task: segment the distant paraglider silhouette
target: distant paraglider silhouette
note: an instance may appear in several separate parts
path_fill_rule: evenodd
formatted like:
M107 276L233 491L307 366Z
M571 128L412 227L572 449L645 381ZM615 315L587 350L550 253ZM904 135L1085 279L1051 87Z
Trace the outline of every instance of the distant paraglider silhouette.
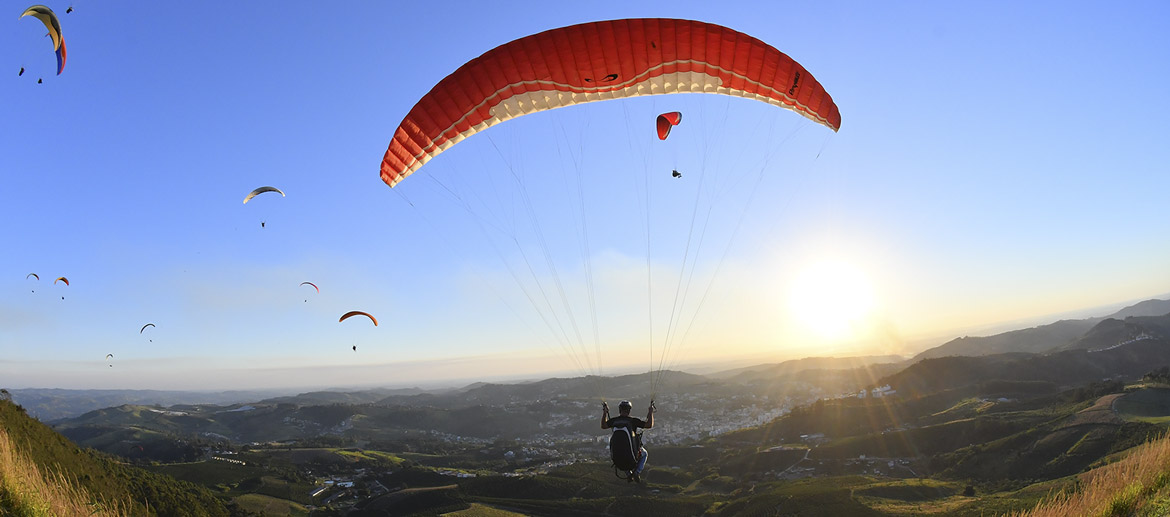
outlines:
M152 323L146 323L140 330L140 335L144 332L146 328L151 327L156 327L156 325ZM153 340L149 338L149 342L153 342Z
M301 282L300 286L304 286L307 285L313 287L319 295L320 291L318 287L314 283L305 281L307 282ZM307 299L303 300L307 303Z
M259 195L268 192L274 192L279 193L283 198L286 195L278 188L270 186L264 186L255 189L245 196L242 204L247 204L250 200ZM266 221L262 220L260 224L262 228L266 228Z
M366 317L370 319L374 326L378 326L378 323L374 316L362 311L350 311L340 317L339 323L344 321L349 318L360 315ZM356 352L356 344L352 346L353 351Z
M55 285L59 282L64 282L66 286L70 286L69 280L65 277L62 276L55 279L54 284ZM64 296L62 296L61 299L64 300Z

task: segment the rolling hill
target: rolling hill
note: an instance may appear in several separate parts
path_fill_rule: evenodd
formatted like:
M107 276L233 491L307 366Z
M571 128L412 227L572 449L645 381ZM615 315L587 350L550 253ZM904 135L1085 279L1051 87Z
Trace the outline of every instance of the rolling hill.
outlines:
M797 374L807 370L848 370L880 364L900 363L904 361L903 357L895 355L883 355L881 356L835 357L810 357L771 364L765 364L722 371L705 375L710 378L724 380L734 380L740 382L750 382L763 379L772 379L780 376Z
M1079 338L1060 349L1066 350L1073 350L1080 349L1098 351L1124 346L1137 341L1170 337L1170 314L1159 316L1130 316L1123 319L1109 318L1099 323Z
M1050 324L983 337L963 336L917 354L911 361L950 356L981 356L1014 352L1043 353L1056 349L1067 347L1104 320L1111 319L1124 319L1137 316L1161 316L1170 313L1170 300L1148 300L1124 308L1108 316L1073 320L1062 320Z

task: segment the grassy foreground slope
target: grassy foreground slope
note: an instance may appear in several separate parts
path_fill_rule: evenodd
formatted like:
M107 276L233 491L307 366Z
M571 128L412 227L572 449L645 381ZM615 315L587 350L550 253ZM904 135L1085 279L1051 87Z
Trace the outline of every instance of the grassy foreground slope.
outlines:
M1134 448L1120 460L1078 475L1073 489L1060 492L1042 502L1030 511L1013 514L1022 517L1039 517L1079 515L1114 516L1160 516L1170 514L1170 435Z
M127 515L125 503L97 497L82 488L62 473L45 473L29 458L28 454L15 446L5 430L0 427L0 514L22 516L75 515L119 516Z
M125 513L136 515L223 516L239 515L205 488L118 463L104 454L81 449L64 437L26 414L23 408L7 400L0 400L0 424L12 448L24 460L24 467L18 467L29 480L34 477L33 468L37 470L36 477L48 477L51 481L64 480L78 501L89 509L79 514L88 515L97 507L125 507ZM77 514L71 512L19 513L15 501L23 500L32 501L30 488L13 483L0 507L17 515L64 515ZM8 487L9 477L6 473L3 481Z

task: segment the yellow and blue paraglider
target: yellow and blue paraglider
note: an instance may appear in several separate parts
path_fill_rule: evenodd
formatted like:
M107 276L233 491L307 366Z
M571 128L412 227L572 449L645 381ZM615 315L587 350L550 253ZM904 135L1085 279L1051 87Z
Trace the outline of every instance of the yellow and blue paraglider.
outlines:
M57 60L57 75L62 74L66 59L66 46L61 31L60 23L52 10L46 6L37 4L29 7L21 14L20 18L31 15L41 21L45 26L52 41Z

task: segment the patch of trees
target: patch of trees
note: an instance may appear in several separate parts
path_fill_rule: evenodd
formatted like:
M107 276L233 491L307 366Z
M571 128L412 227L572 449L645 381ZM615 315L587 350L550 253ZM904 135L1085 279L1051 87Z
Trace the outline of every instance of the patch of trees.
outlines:
M1147 383L1170 384L1170 366L1164 366L1147 373L1143 376L1142 381Z

